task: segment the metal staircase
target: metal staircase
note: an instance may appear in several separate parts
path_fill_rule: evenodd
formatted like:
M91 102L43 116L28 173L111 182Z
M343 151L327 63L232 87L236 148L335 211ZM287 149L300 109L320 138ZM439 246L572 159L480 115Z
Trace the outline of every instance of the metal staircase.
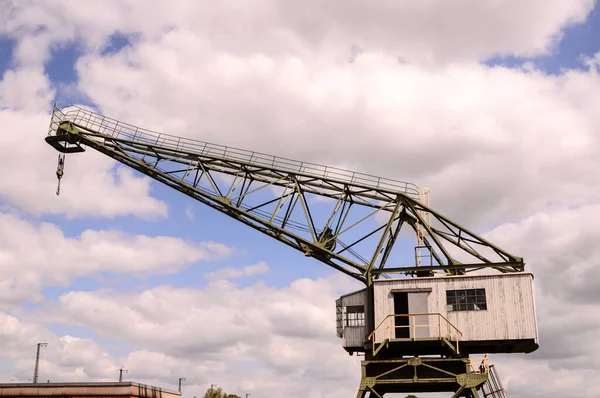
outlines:
M501 383L499 376L496 371L494 365L489 365L488 375L488 379L482 386L482 393L484 398L508 398Z

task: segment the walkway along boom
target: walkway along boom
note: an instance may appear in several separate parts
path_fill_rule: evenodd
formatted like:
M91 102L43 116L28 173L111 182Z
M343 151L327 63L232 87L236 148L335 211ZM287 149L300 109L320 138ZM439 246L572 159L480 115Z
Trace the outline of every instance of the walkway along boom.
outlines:
M458 391L455 396L469 396L477 393L487 378L487 373L462 372L471 365L467 355L487 348L491 352L530 352L537 347L537 332L509 331L503 338L467 333L465 353L460 351L463 325L447 326L463 311L482 311L493 317L484 324L466 329L492 328L507 320L496 319L482 302L486 299L485 290L514 295L516 286L529 292L531 275L524 273L524 260L496 246L429 207L427 190L410 183L238 149L146 130L75 106L54 109L46 142L60 152L57 173L59 187L64 174L65 154L81 152L92 148L257 230L363 283L366 288L339 299L337 305L338 335L343 338L346 351L365 353L359 398L369 392L376 397L393 391ZM442 372L454 381L417 380L416 371L419 366L431 369L441 366ZM398 249L398 238L403 226L413 231L416 241L413 254ZM440 356L435 366L425 364L429 359L402 360L405 355L417 355L427 351ZM375 323L385 319L388 325L388 339L376 340L373 335L382 332ZM432 335L434 327L423 328L416 339L417 325L430 325L429 317L438 319L436 336ZM443 296L447 282L456 285L451 299ZM404 325L415 335L390 336ZM481 280L476 270L499 271ZM535 327L535 313L521 311L514 316L532 318ZM415 369L408 380L401 370L408 366ZM429 293L416 300L410 289ZM397 367L390 357L410 364ZM402 285L420 280L424 282L418 287ZM523 294L515 294L511 304L523 299ZM380 376L367 374L374 365ZM442 322L451 334L442 336ZM414 316L417 306L420 310L422 320ZM453 300L456 311L444 300ZM355 334L351 342L343 335ZM458 287L474 285L469 291ZM408 296L398 297L399 289Z

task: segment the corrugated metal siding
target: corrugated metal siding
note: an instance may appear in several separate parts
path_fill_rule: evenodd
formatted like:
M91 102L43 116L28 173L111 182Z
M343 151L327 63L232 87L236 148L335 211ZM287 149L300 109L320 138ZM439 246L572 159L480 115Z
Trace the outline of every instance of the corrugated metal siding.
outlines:
M533 292L533 276L528 273L517 273L513 274L485 275L478 276L400 279L377 281L375 285L375 325L379 324L386 316L393 313L393 301L392 290L405 290L431 288L428 298L428 311L432 313L441 313L463 333L462 340L501 340L524 339L538 339ZM486 292L487 310L479 311L447 311L446 300L446 290L463 289L473 289L475 288L485 288Z
M343 347L363 347L366 339L366 327L345 327L344 332L343 343Z
M343 347L363 347L367 336L366 327L360 327L356 326L348 327L344 327L343 342ZM368 309L366 305L366 289L342 297L342 305L343 307L355 305L365 305L365 317L368 317Z
M343 306L356 305L365 305L366 301L366 289L362 289L364 290L361 290L345 296L342 296L342 300Z

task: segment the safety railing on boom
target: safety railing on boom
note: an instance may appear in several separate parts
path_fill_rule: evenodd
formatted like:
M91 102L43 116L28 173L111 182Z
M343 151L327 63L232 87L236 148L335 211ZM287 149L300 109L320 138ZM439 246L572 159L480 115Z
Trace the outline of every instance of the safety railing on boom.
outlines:
M376 354L381 345L389 341L407 341L444 340L449 343L456 353L460 353L459 343L462 333L449 320L439 313L419 313L415 314L392 314L383 319L368 337L372 344L373 355ZM408 330L408 337L397 337L396 331L400 329ZM404 322L396 322L397 319Z
M60 123L66 121L91 132L109 136L115 139L119 139L157 147L173 151L193 153L198 155L276 169L284 171L326 178L342 182L395 192L401 192L419 201L419 187L414 184L346 170L338 168L303 162L265 154L206 142L152 131L134 126L76 106L70 106L62 109L55 107L49 134L55 133Z

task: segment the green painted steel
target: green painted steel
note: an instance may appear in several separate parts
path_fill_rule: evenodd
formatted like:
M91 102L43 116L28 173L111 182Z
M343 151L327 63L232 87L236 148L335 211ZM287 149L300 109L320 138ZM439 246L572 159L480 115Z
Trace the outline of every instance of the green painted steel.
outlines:
M86 148L92 148L152 178L361 282L367 286L367 307L373 309L373 281L378 278L402 275L429 276L439 273L450 275L463 274L490 267L501 272L520 272L524 270L523 259L509 253L434 210L421 200L419 187L413 184L321 165L297 161L156 132L134 126L76 106L54 108L46 142L60 152L57 176L60 183L64 178L65 154L84 152ZM386 392L455 391L455 395L475 396L484 377L461 371L466 360L459 358L423 358L380 360L368 355L362 366L363 375L358 396L382 397ZM403 226L422 236L422 249L429 252L431 263L424 265L412 264L389 261ZM370 333L375 326L372 309L365 325ZM406 368L410 368L410 376L405 375Z
M457 396L467 396L478 397L478 392L488 379L488 372L474 373L469 365L469 360L465 358L455 358L411 357L413 358L386 359L369 358L361 362L362 375L357 398L365 397L367 393L377 397L392 393L415 393L446 392L453 393Z
M416 185L325 166L316 165L154 132L130 125L78 107L55 108L46 141L62 153L82 152L87 147L94 149L304 253L368 285L368 279L378 279L382 274L429 275L440 271L450 274L460 274L490 266L502 272L518 272L524 269L523 259L510 254L437 212L419 201L419 191ZM433 264L418 267L414 264L386 265L402 227L407 226L416 231L418 224L426 231L425 244L432 256ZM459 261L450 254L450 245L459 249L470 261ZM329 207L324 216L322 204L310 197L322 197ZM428 225L422 215L428 213L434 222Z

